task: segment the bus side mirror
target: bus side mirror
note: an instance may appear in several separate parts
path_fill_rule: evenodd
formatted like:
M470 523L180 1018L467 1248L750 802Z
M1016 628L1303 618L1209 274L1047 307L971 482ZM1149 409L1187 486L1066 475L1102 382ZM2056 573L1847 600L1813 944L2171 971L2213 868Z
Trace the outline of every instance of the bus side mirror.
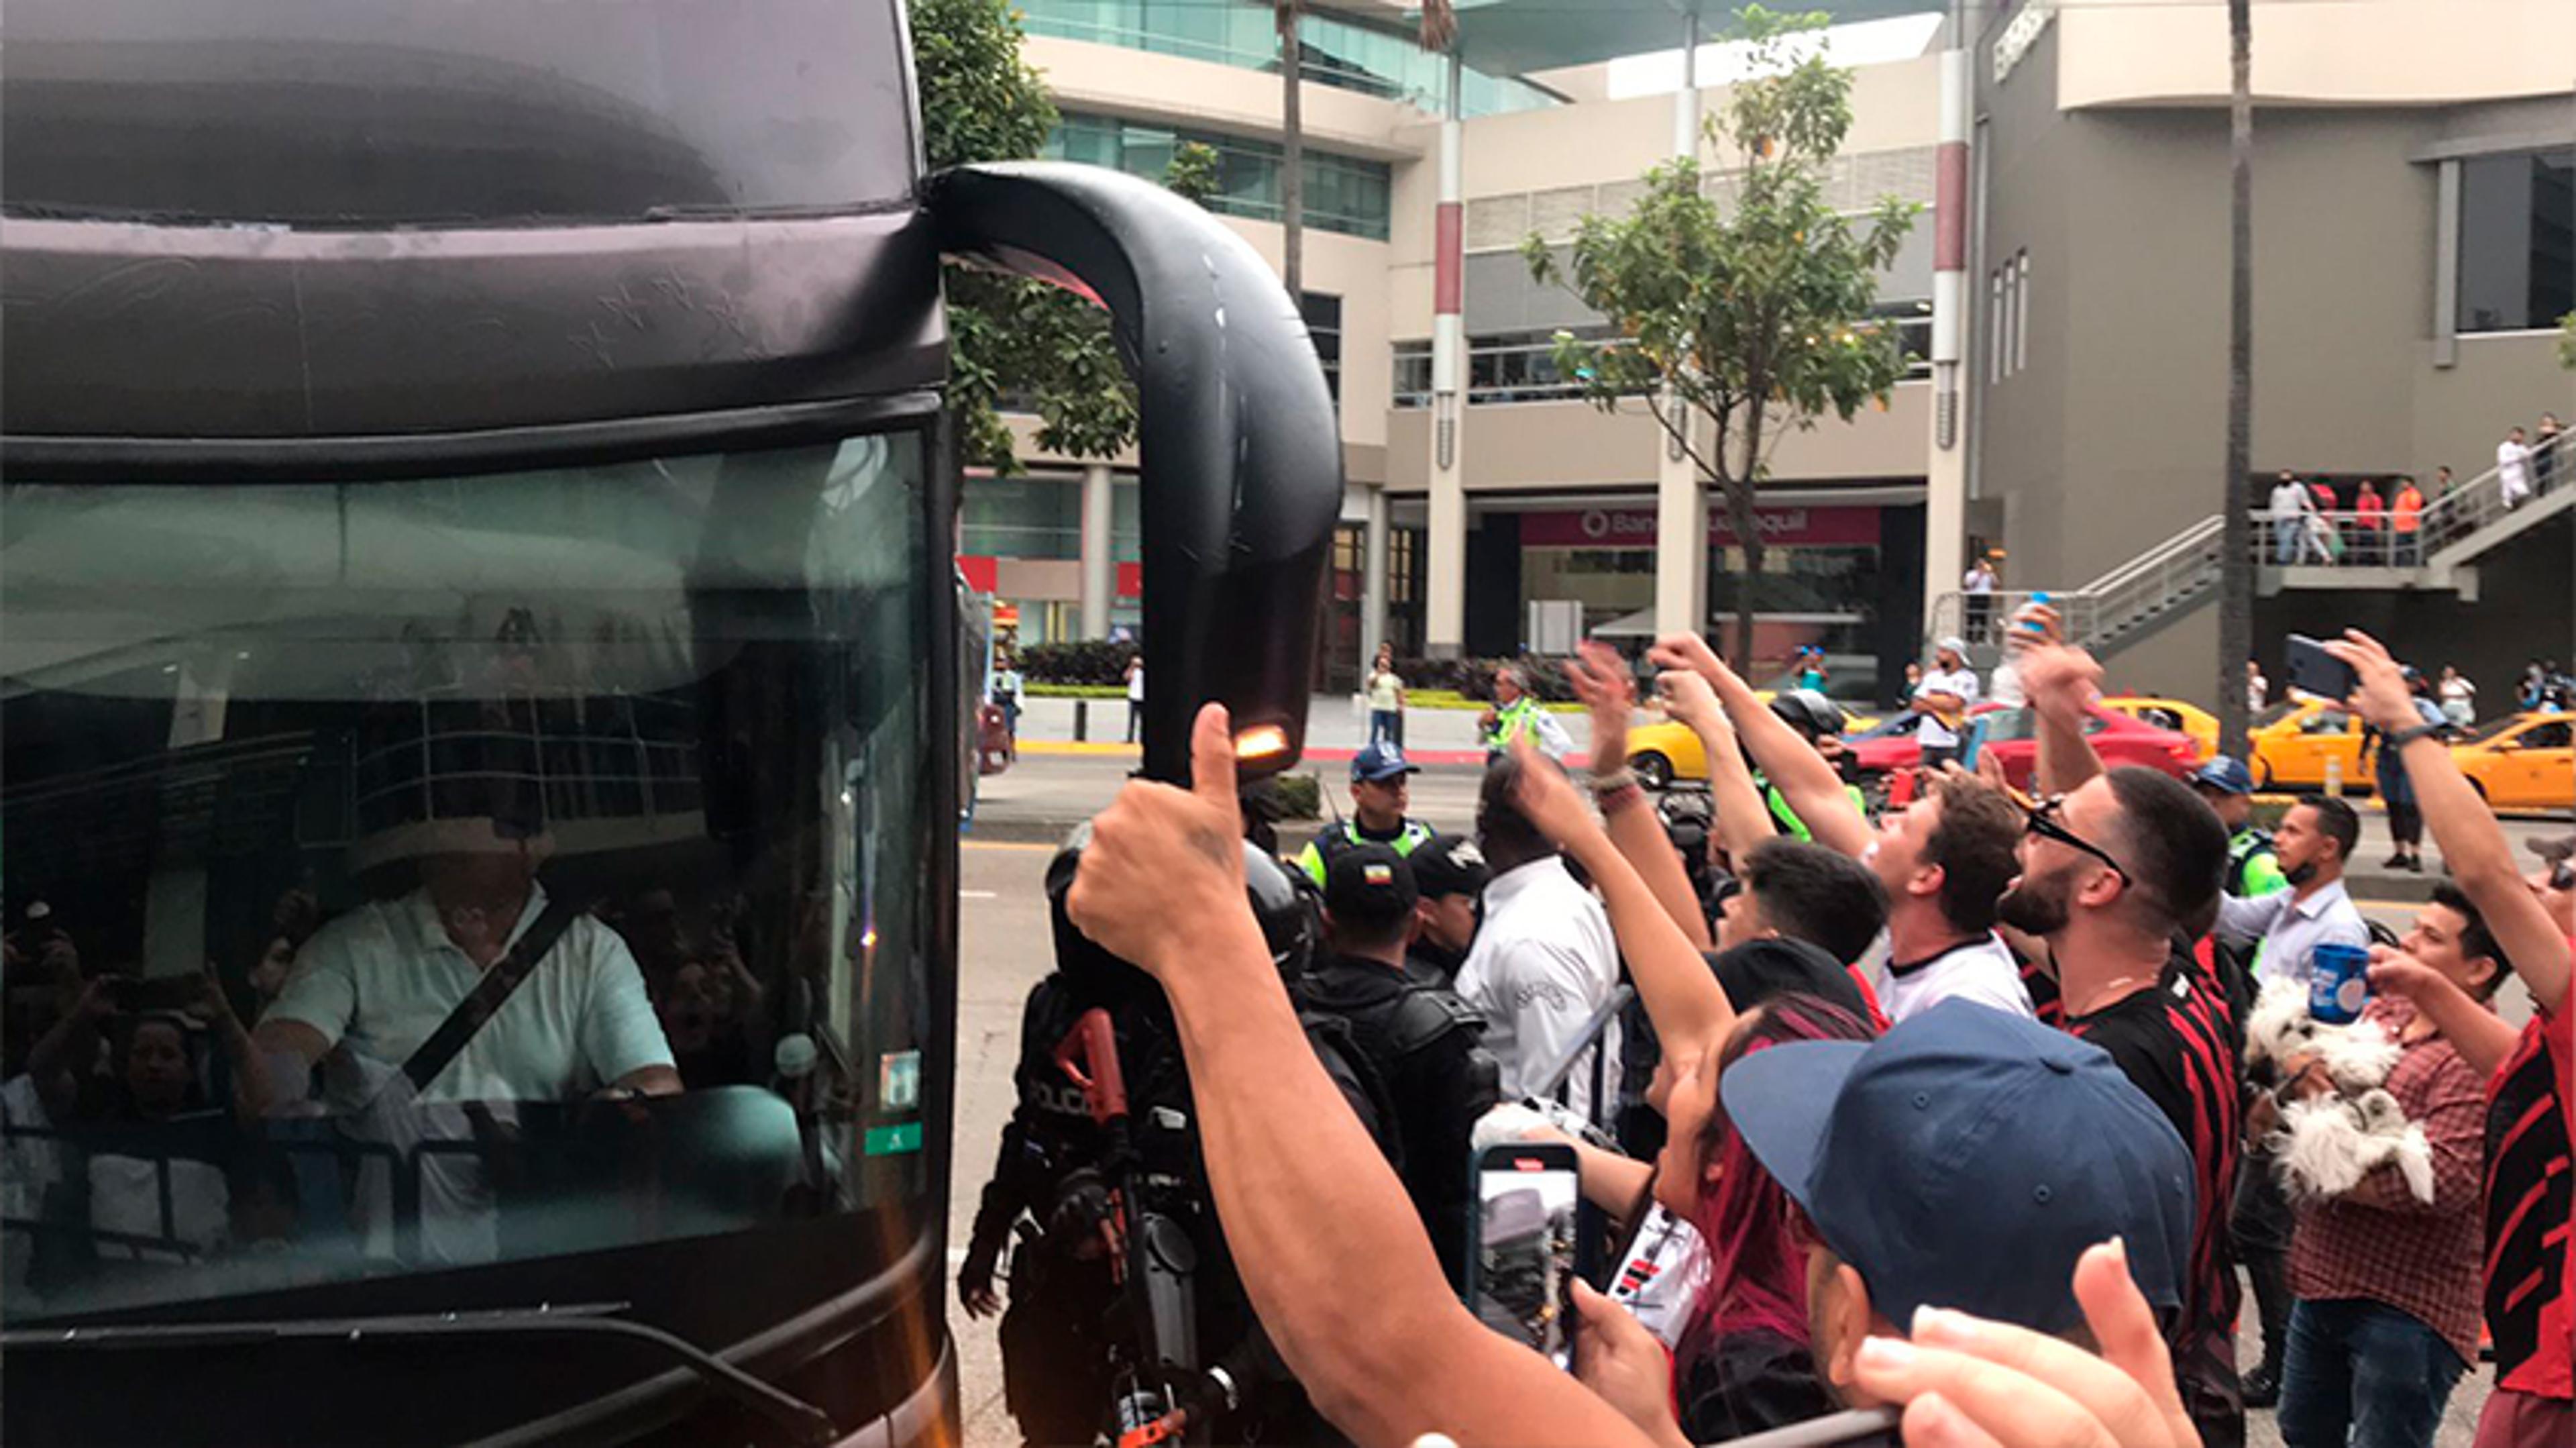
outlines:
M1142 773L1174 784L1188 780L1191 721L1211 699L1229 707L1241 774L1251 778L1289 767L1302 754L1325 564L1342 497L1341 448L1334 408L1299 311L1259 253L1210 214L1158 186L1114 171L1064 163L1029 162L955 168L931 178L927 195L944 251L1065 286L1106 308L1122 355L1138 383L1146 686Z

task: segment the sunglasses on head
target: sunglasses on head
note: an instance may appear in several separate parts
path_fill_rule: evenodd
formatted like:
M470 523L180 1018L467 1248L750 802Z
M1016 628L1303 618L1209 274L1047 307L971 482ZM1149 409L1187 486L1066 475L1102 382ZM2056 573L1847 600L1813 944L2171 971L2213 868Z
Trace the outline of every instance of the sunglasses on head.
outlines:
M2565 858L2552 864L2547 880L2551 890L2562 892L2576 890L2576 864Z
M2124 866L2104 849L2076 834L2060 822L2065 796L2059 793L2025 805L2026 833L2059 843L2095 859L2112 871L2125 886L2134 885L2134 880Z

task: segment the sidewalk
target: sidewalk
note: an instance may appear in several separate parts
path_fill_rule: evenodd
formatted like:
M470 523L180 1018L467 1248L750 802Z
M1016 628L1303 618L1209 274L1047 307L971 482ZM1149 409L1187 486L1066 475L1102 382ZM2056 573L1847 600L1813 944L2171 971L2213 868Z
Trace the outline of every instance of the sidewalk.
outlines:
M1077 713L1084 717L1083 743L1117 745L1126 738L1127 706L1123 699L1085 700L1031 697L1024 701L1019 728L1021 745L1075 743ZM1405 711L1404 744L1407 753L1429 762L1483 762L1477 727L1478 711L1416 708ZM1317 695L1309 701L1307 751L1312 758L1345 760L1368 741L1368 718L1365 709L1355 709L1349 695ZM1454 754L1472 757L1442 761L1433 755Z

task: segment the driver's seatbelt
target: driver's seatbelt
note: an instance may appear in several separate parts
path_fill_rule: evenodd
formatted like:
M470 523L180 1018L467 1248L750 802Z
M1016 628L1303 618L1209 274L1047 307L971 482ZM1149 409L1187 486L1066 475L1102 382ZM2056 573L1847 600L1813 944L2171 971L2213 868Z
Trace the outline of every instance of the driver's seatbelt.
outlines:
M401 1069L416 1095L436 1079L527 978L584 909L566 895L553 896L523 934L491 966L404 1063Z

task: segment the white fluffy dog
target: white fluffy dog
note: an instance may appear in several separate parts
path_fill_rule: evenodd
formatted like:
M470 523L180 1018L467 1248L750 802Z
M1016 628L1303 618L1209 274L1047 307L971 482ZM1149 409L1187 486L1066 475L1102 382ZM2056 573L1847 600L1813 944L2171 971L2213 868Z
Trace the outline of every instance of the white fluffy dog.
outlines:
M2429 1144L2420 1126L2407 1120L2397 1099L2383 1087L2403 1050L2376 1022L2362 1021L2349 1026L2323 1026L2309 1015L2305 985L2280 979L2266 985L2248 1021L2248 1059L2284 1066L2300 1056L2313 1056L2323 1065L2335 1088L2332 1093L2294 1102L2283 1109L2280 1126L2266 1142L2293 1198L2316 1202L2343 1196L2379 1166L2395 1164L2419 1202L2433 1201L2435 1182Z

